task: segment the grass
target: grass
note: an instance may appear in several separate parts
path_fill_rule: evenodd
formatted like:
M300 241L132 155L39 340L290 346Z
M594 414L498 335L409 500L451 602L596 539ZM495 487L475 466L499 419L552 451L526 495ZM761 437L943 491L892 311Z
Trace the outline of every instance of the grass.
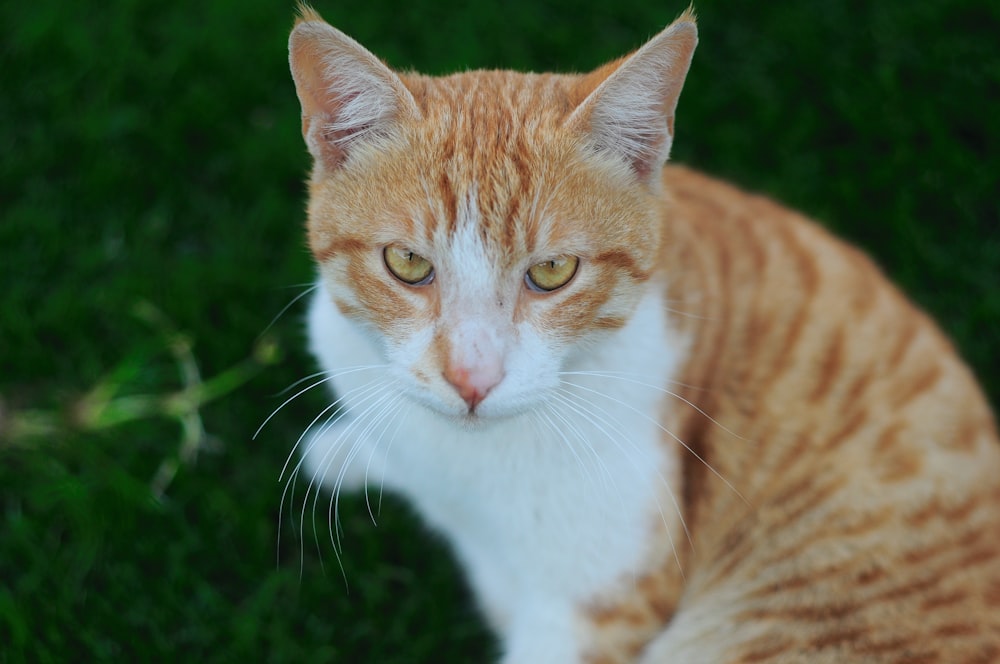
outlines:
M252 438L285 387L314 370L302 347L301 306L269 323L309 282L312 270L302 239L303 175L308 166L284 51L293 5L259 1L60 3L43 0L0 4L0 400L0 661L423 662L485 661L493 649L443 544L425 532L402 503L388 499L374 528L357 498L343 505L343 579L322 518L301 532L278 519L281 495L278 473L299 431L325 403L317 393L294 402ZM1000 129L993 106L1000 93L1000 7L966 0L771 3L700 1L701 43L681 104L674 157L789 202L868 249L904 288L939 319L982 378L995 405L1000 397ZM317 1L317 10L396 66L440 73L462 68L586 69L634 47L681 11L684 3L569 3L366 2L352 6ZM95 403L133 406L112 412L80 409ZM160 315L135 317L136 306L151 306Z

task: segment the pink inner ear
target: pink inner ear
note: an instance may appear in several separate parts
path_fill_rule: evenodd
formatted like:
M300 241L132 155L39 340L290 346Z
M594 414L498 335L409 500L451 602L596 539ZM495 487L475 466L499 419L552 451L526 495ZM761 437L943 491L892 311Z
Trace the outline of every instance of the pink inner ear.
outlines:
M374 121L347 126L338 126L338 112L345 107L354 99L358 97L358 93L350 93L340 97L332 98L324 107L332 110L312 120L321 122L317 129L316 136L324 165L329 169L333 169L341 165L346 158L349 146L352 141L370 131L375 126Z
M321 21L307 21L296 26L290 39L290 64L302 108L304 137L311 152L319 165L331 170L341 164L356 141L367 135L388 132L401 112L405 115L419 115L411 94L396 74L354 40Z
M568 121L587 134L600 150L616 154L625 160L639 177L648 181L656 175L668 156L672 141L674 112L697 42L697 31L692 14L687 13L633 54L596 72L607 76L576 109Z
M633 170L640 179L647 180L654 174L659 172L666 160L667 151L665 147L669 142L669 135L663 135L653 139L644 136L646 150L633 156L630 161ZM672 125L672 120L668 125Z

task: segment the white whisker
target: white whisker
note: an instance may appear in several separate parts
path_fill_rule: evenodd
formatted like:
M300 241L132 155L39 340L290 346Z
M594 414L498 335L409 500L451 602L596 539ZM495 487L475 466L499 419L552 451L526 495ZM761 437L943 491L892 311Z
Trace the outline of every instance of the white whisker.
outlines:
M379 400L385 402L379 411L374 414L371 420L357 436L358 441L363 443L371 440L372 431L381 423L386 422L378 439L371 443L370 461L385 431L392 422L390 416L398 411L398 405L403 398L402 394L389 392L384 399ZM346 476L347 469L357 456L361 449L361 445L354 445L342 465L331 497L331 504L328 513L328 520L331 524L339 522L339 501L343 481ZM365 490L365 498L369 516L374 520L367 490Z
M316 424L325 414L338 407L347 396L357 400L360 404L371 398L371 393L377 390L388 381L375 379L364 385L349 391L323 409L304 430L297 440L289 454L283 467L279 481L283 478L291 461L306 435L313 430ZM290 489L294 491L294 484L308 452L316 442L314 438L299 457L291 472L283 490L279 504L278 529L280 533L286 496ZM346 410L340 410L331 415L323 426L332 426L346 414ZM306 504L315 477L311 479L303 500L303 509ZM299 523L299 530L300 538L304 538L304 516ZM304 561L304 546L300 546L300 574ZM321 427L315 434L318 438L325 429Z
M580 415L597 427L619 450L634 469L641 472L642 470L618 441L619 439L634 451L636 447L634 443L623 437L613 435L604 425L618 425L614 428L619 431L624 428L621 422L605 409L598 405L561 387L559 391L555 396L562 399ZM683 513L671 487L657 467L654 472L670 498L689 543L693 548L693 541L683 517ZM683 577L684 573L676 547L660 501L654 494L654 499L679 571ZM574 404L569 398L577 400L580 405ZM583 406L598 410L597 414Z
M752 506L742 493L710 464L687 444L675 434L667 429L655 419L621 400L579 384L563 380L563 383L602 397L620 405L634 412L644 419L652 423L659 429L681 445L719 479L745 503L749 506Z
M670 305L677 303L685 305L697 304L689 299L666 298L662 301L664 305L664 310L681 316L693 319L707 321L712 321L717 320L716 318L693 313L673 308ZM700 297L696 300L701 301Z
M375 398L375 402L357 414L357 418L350 420L345 428L323 454L307 486L299 516L299 529L302 537L305 532L305 515L310 502L310 494L313 494L312 509L313 539L322 564L322 551L315 523L316 511L322 478L327 474L335 456L343 443L361 421L386 398L385 389L392 381L383 380L376 386L358 389L368 393L355 402L355 406ZM327 526L331 528L331 540L340 571L346 587L348 582L341 558L342 550L340 546L340 521L335 521ZM327 422L322 425L307 450L333 426L347 414L347 410L342 410L329 417ZM297 476L308 450L301 456L292 473L292 477ZM352 444L352 450L363 444L363 438L356 438ZM335 495L339 490L339 478L334 490ZM338 478L343 477L343 469L347 467L346 461ZM304 551L304 541L301 541L300 550Z
M361 365L346 368L337 372L317 372L311 376L312 377L328 374L324 378L301 390L287 399L269 414L251 437L254 441L260 432L274 416L286 406L300 396L314 388L341 376L360 371L385 368L388 365ZM294 383L292 387L295 385L310 379L309 376Z
M398 418L395 429L391 435L382 460L382 470L378 495L376 514L380 516L381 510L385 479L390 451L403 424L407 420L409 413L413 406L412 402L403 402L406 407L404 411L398 407L395 411L393 417L402 412L402 416ZM375 449L373 448L366 465L365 476L365 485L366 503L369 499L368 494L368 479L372 460L374 457ZM374 516L373 517L373 522L377 526ZM369 512L371 515L370 502L369 504Z
M319 283L311 283L309 284L301 284L290 287L296 288L308 285L308 288L294 297L291 301L286 304L257 337L257 341L266 334L285 313L301 299L314 291L319 287Z
M342 404L345 398L363 390L374 383L379 379L374 379L364 385L338 397L318 414L303 431L296 441L286 458L279 475L278 481L281 481L291 461L307 433L315 426L316 422L328 412ZM347 373L352 373L353 371L333 374L298 393L289 400L296 398L303 393L323 383ZM354 370L359 372L363 368L359 368ZM278 408L280 409L289 402L287 402ZM364 367L367 368L379 368L377 367Z
M304 499L300 521L304 522L304 514L310 491L313 493L312 510L315 536L315 516L323 477L327 475L337 453L345 440L353 438L351 446L343 460L332 488L331 501L333 512L328 518L331 540L339 561L342 550L340 543L341 531L339 517L339 505L340 493L347 470L361 448L367 440L366 436L384 410L386 401L399 397L390 389L396 382L391 380L382 382L374 392L355 404L355 410L364 400L375 399L372 403L364 409L356 413L352 410L352 418L334 442L325 452L312 477ZM316 437L322 437L332 424L328 423ZM361 433L354 433L361 426ZM370 419L374 411L376 418Z
M719 422L701 408L689 400L669 390L631 377L623 372L598 371L571 371L567 372L560 372L560 375L587 375L597 377L612 378L628 382L655 390L672 397L684 403L692 408L702 415L712 423L730 435L744 442L753 443L754 441L746 438L734 432Z
M581 469L586 475L589 481L592 481L589 470L583 460L576 451L574 446L563 431L553 422L546 411L547 410L566 424L568 424L566 419L554 409L553 404L545 403L546 410L536 410L534 412L541 422L547 425L549 429L559 437L576 460ZM584 440L581 435L580 440Z

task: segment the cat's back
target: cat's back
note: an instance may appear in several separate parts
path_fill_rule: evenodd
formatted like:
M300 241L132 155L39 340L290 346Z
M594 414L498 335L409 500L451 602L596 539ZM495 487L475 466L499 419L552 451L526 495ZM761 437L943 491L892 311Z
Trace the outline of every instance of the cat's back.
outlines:
M1000 460L994 417L972 373L937 324L900 292L865 253L837 238L816 223L775 202L679 165L664 168L667 204L663 263L675 324L695 337L689 374L698 373L704 381L728 380L733 392L755 392L755 407L766 407L768 398L796 407L780 413L787 423L799 412L811 426L819 419L845 419L854 426L840 434L846 439L867 420L887 420L903 414L920 422L930 450L934 443Z
M691 355L679 382L689 386L682 394L712 419L682 404L672 406L673 426L705 462L689 458L685 471L694 553L687 593L728 598L718 609L731 623L739 653L771 650L776 656L761 661L790 661L805 651L854 660L906 653L917 661L991 661L1000 654L1000 452L993 415L972 374L934 323L889 283L870 259L807 219L772 202L684 168L671 166L664 170L666 200L663 266L673 324L691 339ZM784 636L754 643L753 626L787 621ZM728 488L707 466L732 483Z

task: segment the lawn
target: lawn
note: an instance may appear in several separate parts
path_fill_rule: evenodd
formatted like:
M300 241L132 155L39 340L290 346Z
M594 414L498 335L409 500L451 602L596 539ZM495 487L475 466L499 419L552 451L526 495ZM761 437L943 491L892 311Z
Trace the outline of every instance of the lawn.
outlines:
M0 568L0 662L137 661L257 662L478 662L495 650L442 543L422 529L406 506L387 497L374 527L361 498L344 501L340 554L331 546L324 507L299 530L302 487L283 503L279 470L300 431L327 401L313 392L283 408L255 438L257 426L288 397L285 388L315 370L303 347L301 301L312 272L302 233L306 154L299 135L299 110L287 68L286 41L294 4L259 0L62 2L39 0L0 4ZM1000 398L1000 95L1000 4L959 0L776 2L704 0L698 3L702 39L679 109L674 158L782 199L865 247L916 300L938 318L982 379L995 405ZM684 9L684 2L504 2L316 2L319 12L395 66L439 73L472 67L585 70L635 47Z

